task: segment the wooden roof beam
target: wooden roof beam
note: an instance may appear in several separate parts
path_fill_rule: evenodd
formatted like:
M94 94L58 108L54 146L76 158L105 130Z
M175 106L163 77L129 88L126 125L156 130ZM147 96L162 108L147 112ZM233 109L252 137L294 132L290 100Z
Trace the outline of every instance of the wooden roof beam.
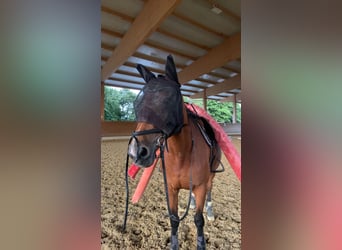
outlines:
M103 33L117 38L121 38L119 39L123 38L123 34L120 33L112 30L110 30L106 28L101 28L101 33Z
M189 23L194 26L206 31L215 35L222 38L226 38L227 36L222 33L216 31L211 29L204 25L184 15L177 13L173 13L173 17L174 16L188 23Z
M236 102L241 103L242 101L241 97L242 97L241 93L237 93L236 95L235 93L235 99L234 96L230 96L220 100L220 102L234 102L236 99Z
M223 92L227 92L230 90L234 89L241 88L241 76L239 75L231 78L229 78L222 82L217 84L214 86L206 89L206 96L209 96L216 95ZM193 95L190 97L194 99L203 97L203 93L201 92L200 92Z
M126 61L128 57L132 55L136 50L147 38L151 33L155 31L160 24L174 9L181 0L166 0L162 1L156 0L151 0L146 2L142 10L133 22L130 28L126 33L122 39L119 45L116 47L111 56L102 69L101 76L101 80L103 81L109 77L116 69Z
M158 58L158 57L148 55L138 52L136 52L132 55L139 58L144 59L155 62L163 64L165 64L166 60ZM103 43L101 43L101 48L105 50L112 51L115 49L115 46L111 46ZM241 70L239 69L233 68L226 66L224 66L220 68L237 73L241 73ZM226 77L220 74L220 73L210 72L206 74L217 77L223 78ZM176 67L178 68L182 68L182 69L186 67L186 65L176 63Z
M157 58L152 56L146 55L143 54L138 52L134 52L132 56L143 59L162 64L165 64L166 62L165 60ZM197 78L193 80L196 80L204 83L211 84L217 84L217 82L212 80L201 78ZM227 77L213 72L211 72L206 74L216 77L222 78ZM123 65L131 67L136 68L136 65L130 62L125 62ZM159 69L154 69L150 67L150 68L146 67L150 70L162 74L165 72ZM111 48L116 48L107 45L101 44L102 48L108 50ZM176 67L182 69L186 67L185 65L176 64ZM101 60L104 61L106 61L110 58L108 57L101 56ZM203 89L204 87L202 87L200 86L198 87ZM190 85L188 82L187 85Z
M184 83L196 78L204 74L209 72L214 69L220 67L229 61L234 60L241 57L241 33L237 33L223 41L221 44L208 51L208 53L201 57L185 68L180 72L179 72L178 76L180 83Z
M179 52L176 50L164 47L165 46L158 45L148 41L145 41L144 45L157 49L162 50L162 51L183 57L187 59L196 60L196 57L192 56ZM123 35L119 33L105 28L101 28L101 32L108 35L119 38L123 38Z
M169 36L184 42L190 44L194 46L196 46L205 50L209 50L210 48L210 47L200 44L185 38L181 36L177 35L159 27L158 27L156 31L167 36ZM128 22L132 23L134 20L135 19L127 15L116 11L107 7L103 6L101 6L101 11L108 13L117 17L119 17Z
M101 6L101 11L105 12L112 15L119 17L124 20L131 23L134 21L134 18L127 15L119 12L110 8L109 8L105 6Z
M222 68L236 73L241 73L241 69L240 69L226 65L224 66L222 66Z

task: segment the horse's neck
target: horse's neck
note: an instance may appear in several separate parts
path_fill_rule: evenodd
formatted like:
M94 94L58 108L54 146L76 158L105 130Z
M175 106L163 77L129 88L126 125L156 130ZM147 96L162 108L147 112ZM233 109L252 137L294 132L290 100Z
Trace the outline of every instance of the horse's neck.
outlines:
M168 143L169 151L172 153L187 152L192 149L191 148L192 142L191 127L190 120L189 118L184 104L183 107L183 111L184 125L180 132L178 134L174 135L169 138Z

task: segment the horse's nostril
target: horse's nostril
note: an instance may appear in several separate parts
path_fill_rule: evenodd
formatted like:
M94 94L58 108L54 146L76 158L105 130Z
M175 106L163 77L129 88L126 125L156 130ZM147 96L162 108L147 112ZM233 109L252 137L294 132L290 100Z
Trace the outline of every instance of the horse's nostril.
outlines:
M146 157L148 155L148 151L146 147L142 147L141 146L140 151L139 153L141 157Z

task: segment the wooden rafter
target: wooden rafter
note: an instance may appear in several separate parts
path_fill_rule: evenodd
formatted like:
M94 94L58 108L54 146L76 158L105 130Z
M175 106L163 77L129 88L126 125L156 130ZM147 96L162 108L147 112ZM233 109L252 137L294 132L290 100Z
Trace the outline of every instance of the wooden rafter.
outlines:
M105 28L101 28L101 32L108 35L119 38L123 38L124 35L118 32Z
M165 46L148 41L146 41L145 44L146 45L150 47L158 49L168 53L182 57L188 59L192 60L196 60L198 58L193 56L192 56L176 50L174 49L168 48Z
M212 49L205 55L200 58L184 69L178 74L180 83L184 83L194 79L199 76L209 72L214 69L220 67L229 61L234 60L241 57L241 33L237 33L223 41L220 45Z
M132 55L134 56L143 59L164 64L166 60L160 59L160 58L144 54L139 52L136 52ZM222 66L221 68L232 72L239 73L242 71L239 69L228 66ZM104 43L101 43L101 48L102 48L109 51L113 51L115 48L115 46L108 45ZM212 75L218 77L225 78L226 76L216 72L210 72L209 75ZM176 68L184 68L188 66L182 64L176 63ZM108 30L104 29L103 32L107 34L108 34ZM172 54L171 52L166 49L165 49L162 51L168 52ZM153 46L149 46L152 47L153 49Z
M218 82L207 79L206 79L199 77L199 78L192 79L195 80L208 84L213 84L214 86ZM159 68L155 68L148 66L146 66L146 68L153 72L160 74L164 74L165 73L164 70L158 69ZM126 66L134 68L136 67L136 64L131 62L126 61L123 65ZM108 57L101 56L101 60L104 61L106 61L110 58Z
M237 94L236 92L229 91L227 92L216 94L216 96L224 98L231 96ZM228 96L227 95L228 93Z
M139 73L135 73L127 71L121 70L117 70L116 73L121 74L137 77L141 77ZM191 87L193 87L201 90L204 89L206 88L200 85L192 84L188 83L183 85Z
M242 102L241 98L241 96L242 98L241 93L237 93L237 94L234 95L236 96L231 96L221 99L220 102L233 102L235 101L240 103Z
M115 48L115 46L111 46L103 43L101 43L101 48L102 48L109 51L113 51Z
M239 75L231 78L229 78L222 82L217 84L214 86L206 89L206 96L209 96L216 95L223 92L227 92L230 90L234 89L241 88L241 76ZM202 92L200 92L192 96L190 97L195 99L203 97L203 96Z
M146 60L164 65L166 62L166 60L153 56L141 53L142 52L136 52L131 56L137 57L137 58ZM208 75L215 77L221 78L225 78L228 76L217 72L209 72ZM101 44L101 47L106 50L111 51L115 49L115 47L104 44ZM176 68L178 68L182 69L188 67L184 64L182 64L176 63ZM214 84L217 82L212 82L210 83Z
M159 27L155 30L158 32L164 35L174 38L178 40L192 45L205 50L209 50L211 48L207 46L185 38L176 34L170 32L165 29ZM118 12L107 7L101 6L101 11L105 12L114 16L119 17L128 22L132 23L134 20L134 18L122 13Z
M232 67L225 65L227 66L222 66L222 68L223 68L230 71L238 73L241 73L241 69L235 68L236 67Z
M134 20L134 18L122 13L112 9L105 6L101 6L101 11L105 12L112 15L117 16L128 22L132 23Z
M213 30L204 25L201 24L188 17L178 13L173 13L173 17L174 16L180 19L193 25L206 31L222 38L226 38L227 36L219 32Z
M145 44L146 45L152 48L158 49L163 51L169 53L183 57L187 59L195 61L197 58L177 51L169 48L164 47L160 45L157 45L151 42L146 41ZM105 28L101 28L101 32L118 38L122 38L124 36L123 35L117 32L109 30ZM239 69L227 66L222 66L223 69L225 69L229 70L233 72L239 73L242 71ZM101 47L107 50L110 50L115 47L113 47L108 45L102 44ZM177 65L175 66L182 68L181 66Z
M128 80L124 79L111 76L111 77L108 78L108 80L117 81L130 83L135 84L144 85L144 83L137 81L132 80Z
M173 38L183 42L191 45L202 49L205 50L210 50L210 47L198 43L181 36L174 34L164 29L160 28L158 28L157 31L162 34Z
M156 0L149 0L144 6L141 12L133 22L130 28L126 33L122 39L120 43L113 52L110 58L105 64L102 69L101 76L102 82L106 79L121 65L126 61L128 57L132 55L137 48L143 43L152 32L154 32L159 25L174 9L181 0L166 0L162 1Z
M176 50L170 49L160 45L152 43L154 42L145 41L145 43L144 44L152 48L158 49L163 51L167 53L171 53L171 54L186 58L187 59L194 60L198 59L197 58L187 54L185 54ZM101 28L101 32L105 34L113 36L119 38L123 38L123 35L119 33L105 28Z

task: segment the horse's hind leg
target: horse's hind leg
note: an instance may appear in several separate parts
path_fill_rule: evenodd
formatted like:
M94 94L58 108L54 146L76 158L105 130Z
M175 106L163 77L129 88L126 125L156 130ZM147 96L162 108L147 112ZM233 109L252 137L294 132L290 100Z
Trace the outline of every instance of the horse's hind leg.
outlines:
M192 192L191 195L190 208L193 209L196 207L196 203L194 194Z
M211 191L210 189L207 193L206 205L205 206L207 214L207 219L210 221L214 221L215 219L212 207Z
M205 188L200 190L196 190L195 194L196 200L196 212L194 217L194 221L197 229L197 250L202 250L206 249L205 244L206 246L205 241L203 228L205 223L204 220L203 214L203 210L206 194Z
M207 196L205 206L206 211L207 215L207 219L210 221L216 220L213 213L212 204L212 199L211 195L213 180L215 176L216 175L212 174L209 179L207 185Z

